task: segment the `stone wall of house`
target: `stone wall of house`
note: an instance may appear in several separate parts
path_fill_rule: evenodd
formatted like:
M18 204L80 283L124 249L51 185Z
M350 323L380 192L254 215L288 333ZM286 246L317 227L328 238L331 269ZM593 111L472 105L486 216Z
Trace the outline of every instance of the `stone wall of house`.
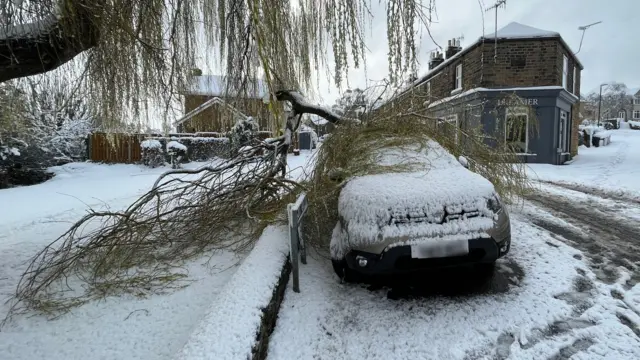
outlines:
M455 70L457 65L462 64L462 92L479 87L493 88L500 87L535 86L562 86L563 54L568 54L568 50L564 47L559 39L541 39L539 40L500 40L495 53L495 42L488 40L479 44L440 68L435 76L429 79L431 91L431 101L435 101L455 95ZM577 65L569 55L569 69L568 90L576 95L580 93L573 88L573 67ZM426 94L427 82L423 82L419 90ZM576 89L578 88L580 72L578 68Z

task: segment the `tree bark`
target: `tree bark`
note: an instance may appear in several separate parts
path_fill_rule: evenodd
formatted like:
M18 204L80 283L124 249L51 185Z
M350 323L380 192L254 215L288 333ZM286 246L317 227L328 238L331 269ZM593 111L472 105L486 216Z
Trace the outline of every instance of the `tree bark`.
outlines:
M99 33L95 20L90 14L89 7L85 6L85 0L77 0L70 6L66 5L65 9L57 16L53 14L37 22L10 26L0 31L0 83L13 79L44 73L55 69L69 61L84 51L97 45Z
M319 116L334 124L342 123L345 119L325 108L307 103L300 93L290 90L282 90L275 93L277 101L290 101L294 114L302 114L306 113L318 115Z

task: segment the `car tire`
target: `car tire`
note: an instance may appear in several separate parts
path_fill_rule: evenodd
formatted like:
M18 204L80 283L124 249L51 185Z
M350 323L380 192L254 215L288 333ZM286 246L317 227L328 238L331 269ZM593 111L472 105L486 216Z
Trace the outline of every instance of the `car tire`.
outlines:
M332 259L332 264L334 271L343 282L350 283L358 283L363 281L363 276L350 268L348 266L345 259L339 260Z
M493 279L495 272L496 265L494 261L489 263L479 263L475 265L476 274L481 283L489 283Z

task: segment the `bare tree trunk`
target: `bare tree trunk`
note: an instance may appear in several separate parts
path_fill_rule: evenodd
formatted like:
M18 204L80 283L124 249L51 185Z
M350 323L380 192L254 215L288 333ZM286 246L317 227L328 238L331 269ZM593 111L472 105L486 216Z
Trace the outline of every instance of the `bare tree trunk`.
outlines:
M95 4L88 5L89 0L74 0L64 2L63 9L57 14L53 13L44 19L31 23L8 26L0 31L0 83L13 79L44 73L52 70L62 65L81 53L97 45L99 33L96 23L97 19L91 16L90 6L95 6Z

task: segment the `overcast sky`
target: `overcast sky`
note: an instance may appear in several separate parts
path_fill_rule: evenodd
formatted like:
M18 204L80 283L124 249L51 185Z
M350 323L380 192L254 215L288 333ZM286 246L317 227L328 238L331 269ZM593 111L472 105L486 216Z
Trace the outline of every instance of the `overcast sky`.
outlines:
M610 81L623 82L629 87L640 87L640 0L507 0L506 7L498 10L498 29L513 21L541 29L559 32L573 51L578 51L582 31L577 30L579 26L601 21L603 22L587 30L578 57L585 68L582 74L581 92L585 94L598 88L599 84ZM496 0L436 0L438 18L431 28L431 33L440 46L445 47L447 40L455 37L464 36L461 46L465 47L476 41L483 33L483 15L484 17L484 33L489 34L495 31L495 11L482 12L480 2L485 9L494 4ZM367 80L379 80L387 76L388 69L387 58L386 25L384 5L378 7L378 1L373 0L375 8L372 30L367 29L367 74L362 70L353 70L348 79L351 87L367 87ZM425 32L421 39L419 56L420 66L419 76L426 72L429 52L437 47ZM332 104L339 95L338 90L327 81L321 81L319 88L322 103Z

